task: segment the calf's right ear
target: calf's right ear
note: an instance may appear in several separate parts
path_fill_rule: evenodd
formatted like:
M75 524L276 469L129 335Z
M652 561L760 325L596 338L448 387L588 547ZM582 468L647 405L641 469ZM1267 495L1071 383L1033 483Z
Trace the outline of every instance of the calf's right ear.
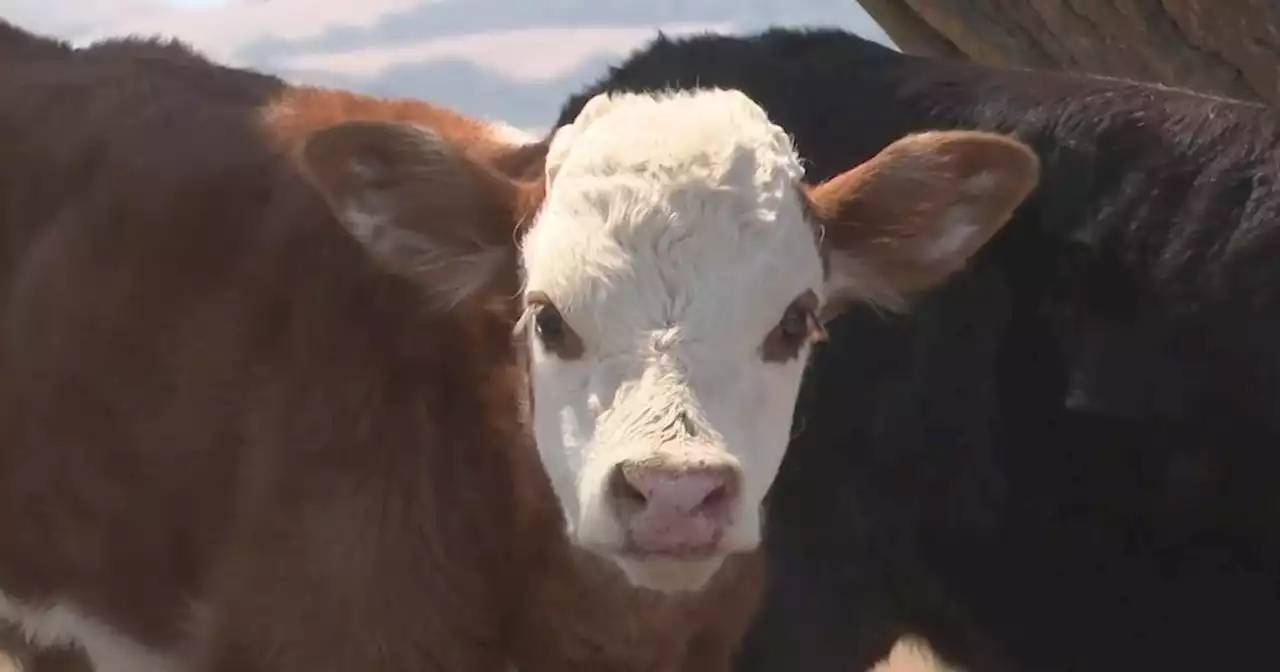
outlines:
M416 281L440 308L449 309L476 295L515 278L518 260L514 233L521 219L522 188L490 169L456 153L449 143L429 129L392 122L356 121L337 124L310 133L297 147L296 158L305 176L317 188L348 233L385 269Z
M870 160L809 190L808 194L815 223L822 227L822 245L828 261L827 314L850 301L867 301L892 310L902 310L911 296L936 285L963 266L1006 222L1039 181L1039 159L1027 145L1010 137L990 133L963 131L937 131L909 135L891 144Z

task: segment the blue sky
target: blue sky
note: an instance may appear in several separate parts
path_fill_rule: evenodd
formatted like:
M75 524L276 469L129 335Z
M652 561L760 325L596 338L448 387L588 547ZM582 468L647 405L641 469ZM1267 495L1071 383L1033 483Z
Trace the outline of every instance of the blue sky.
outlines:
M538 132L552 122L562 100L662 30L670 34L705 31L747 32L773 25L835 25L886 43L887 37L854 0L0 0L0 16L29 28L81 43L106 36L129 34L160 35L180 38L221 62L273 72L295 81L348 88L378 95L418 97Z

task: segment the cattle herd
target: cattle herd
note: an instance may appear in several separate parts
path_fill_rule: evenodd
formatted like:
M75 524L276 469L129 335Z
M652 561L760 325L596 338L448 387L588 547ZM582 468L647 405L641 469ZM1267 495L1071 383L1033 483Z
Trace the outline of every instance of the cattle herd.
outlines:
M1280 631L1280 247L1280 119L1270 107L1137 82L910 57L835 29L773 29L750 36L658 37L567 102L547 137L533 137L426 102L294 85L269 75L215 64L178 42L122 37L79 48L0 22L0 617L34 650L71 650L98 672L863 672L905 638L927 642L942 666L968 672L1195 672L1280 666L1273 639ZM64 670L70 658L34 653L27 672Z

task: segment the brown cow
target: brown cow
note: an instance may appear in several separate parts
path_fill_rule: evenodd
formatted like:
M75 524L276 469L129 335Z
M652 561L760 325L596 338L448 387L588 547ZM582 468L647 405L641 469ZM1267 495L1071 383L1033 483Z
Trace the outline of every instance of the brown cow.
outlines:
M286 85L271 77L216 66L172 44L126 41L79 50L73 58L14 60L0 74L0 316L0 617L19 624L38 644L78 643L102 672L400 670L567 672L724 670L760 592L757 509L785 447L775 425L790 404L822 310L837 298L888 302L941 280L992 235L1035 181L1036 162L1024 146L993 135L945 134L908 138L870 162L806 193L786 137L740 93L716 92L681 98L603 99L551 143L510 144L501 130L431 106ZM528 168L547 176L527 183L506 176Z

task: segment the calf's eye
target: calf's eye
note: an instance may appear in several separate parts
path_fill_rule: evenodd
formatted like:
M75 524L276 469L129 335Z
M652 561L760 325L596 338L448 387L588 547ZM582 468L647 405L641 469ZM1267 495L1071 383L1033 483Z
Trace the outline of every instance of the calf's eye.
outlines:
M542 305L537 307L534 316L535 333L548 349L553 350L565 340L566 334L566 327L563 317L555 307L550 305Z
M582 356L585 350L584 343L544 292L531 292L526 298L529 312L527 316L531 319L533 334L548 353L565 360L577 359Z
M810 315L805 309L793 303L785 312L778 326L782 334L786 339L799 343L808 337L810 330Z
M796 298L786 309L776 326L770 331L761 347L761 353L765 361L776 362L784 362L799 356L801 350L806 343L824 340L825 333L817 316L818 302L817 296L811 291L806 291Z

